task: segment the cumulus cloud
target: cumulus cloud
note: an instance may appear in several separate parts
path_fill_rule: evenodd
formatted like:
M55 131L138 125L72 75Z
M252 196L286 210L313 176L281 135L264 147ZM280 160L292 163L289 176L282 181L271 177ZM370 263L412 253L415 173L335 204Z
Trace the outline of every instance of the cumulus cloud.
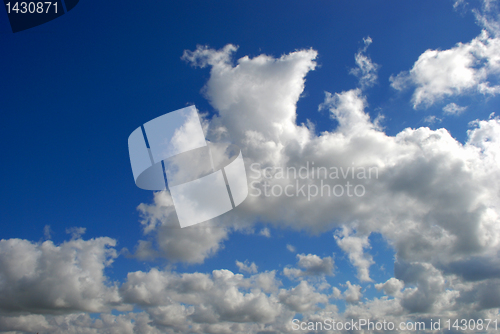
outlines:
M384 283L375 284L376 289L379 290L383 290L383 292L387 295L395 297L400 295L400 291L404 288L404 282L393 277L392 277Z
M421 105L427 107L447 97L451 97L466 93L468 94L477 93L485 95L497 95L500 91L500 86L490 83L491 80L497 81L500 70L500 39L492 34L484 29L481 34L468 43L459 43L453 48L446 50L428 50L423 53L408 72L402 72L390 78L392 87L398 90L402 90L410 86L416 86L412 100L415 109ZM491 22L483 18L484 24Z
M298 259L297 266L302 269L294 268L284 268L283 272L285 276L292 278L310 276L333 276L334 265L334 261L332 257L326 257L322 258L316 255L312 254L304 255L306 254L297 254L296 256Z
M362 296L361 290L361 286L360 285L352 284L348 280L346 283L347 288L344 292L343 295L347 303L355 303L359 302Z
M16 312L27 311L36 313L41 310L47 312L71 312L77 310L93 312L100 312L108 310L111 306L120 302L117 286L113 282L109 282L104 274L105 267L109 266L117 256L114 248L116 241L109 238L99 238L86 241L80 239L68 241L56 247L50 240L39 244L32 243L26 240L16 239L0 240L0 309L6 312Z
M201 263L206 258L214 254L221 246L221 242L227 238L228 229L207 223L202 226L194 226L180 229L172 199L168 191L154 192L154 204L143 204L139 205L138 209L144 219L140 223L143 225L145 234L151 237L147 240L140 240L133 255L140 259L151 259L162 257L174 262Z

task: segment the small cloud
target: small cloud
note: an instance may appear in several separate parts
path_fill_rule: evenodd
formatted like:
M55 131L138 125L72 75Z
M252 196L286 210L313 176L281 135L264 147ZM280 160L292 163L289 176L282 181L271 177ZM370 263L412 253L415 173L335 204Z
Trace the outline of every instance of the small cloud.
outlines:
M435 117L437 116L431 115L429 116L427 116L424 120L425 123L431 124L438 123L442 121L442 119Z
M393 277L388 280L384 283L375 284L375 288L380 291L381 289L387 295L395 297L400 295L401 294L400 290L404 288L404 282L400 280Z
M468 107L463 107L458 105L454 103L449 103L451 104L446 105L443 109L444 114L449 115L459 115L463 113L467 108Z
M465 9L465 7L469 4L464 0L455 0L454 4L453 5L454 10L458 10L460 8Z
M333 272L334 268L334 261L332 257L326 257L322 258L316 255L310 254L307 255L303 254L297 254L298 261L297 265L304 270L296 268L284 268L283 273L286 276L292 279L294 278L310 276L334 276Z
M252 274L256 273L258 272L258 268L256 264L253 261L249 266L248 261L246 259L244 263L236 260L236 264L238 267L240 272L246 272Z
M357 68L351 69L349 73L358 77L361 87L364 88L373 86L376 82L378 77L377 72L380 66L379 64L373 63L370 57L366 55L366 51L368 47L372 42L372 40L369 36L363 39L364 47L356 53L355 58Z
M263 228L259 233L259 234L268 238L272 237L271 236L270 231L268 228Z
M296 248L292 245L291 244L287 244L286 246L287 250L293 253L297 252L296 251Z
M47 240L51 239L51 231L52 233L50 225L45 225L44 228L44 238Z
M86 228L84 227L70 227L72 228L67 228L66 231L67 234L71 234L71 238L73 239L77 239L81 237L86 232Z

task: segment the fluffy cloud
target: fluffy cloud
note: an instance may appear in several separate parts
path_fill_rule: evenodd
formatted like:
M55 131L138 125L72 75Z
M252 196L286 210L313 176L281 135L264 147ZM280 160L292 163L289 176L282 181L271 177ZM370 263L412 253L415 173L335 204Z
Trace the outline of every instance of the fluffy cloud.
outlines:
M409 72L402 72L395 76L391 76L392 87L400 91L411 85L416 87L412 100L415 109L421 105L429 106L447 97L451 97L466 93L480 93L486 95L494 95L500 93L500 86L490 83L490 79L497 80L500 72L500 38L492 35L491 31L484 30L481 34L470 42L466 43L459 43L453 48L446 50L426 50L415 63ZM485 19L484 24L491 22Z
M26 240L16 239L0 240L0 308L5 312L49 312L60 313L78 310L93 312L102 312L119 303L118 289L113 283L108 281L104 273L105 267L110 265L117 256L116 252L112 247L116 245L114 240L109 238L99 238L86 241L80 239L69 241L57 246L50 241L46 241L41 244L32 243Z
M265 323L272 322L281 312L281 306L277 299L277 294L279 282L275 279L274 272L261 273L247 278L227 270L215 270L211 275L199 273L187 274L180 274L153 269L148 272L141 272L129 273L127 280L120 289L122 296L126 302L141 305L161 326L169 326L184 331L190 323L205 324L212 324L227 322L245 323L250 322Z
M345 300L349 303L355 303L359 302L362 296L361 290L361 286L354 284L354 285L349 282L351 281L347 281L346 284L347 288L345 292L343 294L345 298Z
M393 296L397 296L400 294L400 290L404 288L404 282L393 277L388 280L384 283L375 284L376 289L381 290L383 290L386 295Z
M304 255L306 254L297 254L298 261L297 266L302 269L294 268L284 268L283 272L285 276L292 278L300 277L313 276L332 276L334 268L334 261L332 257L326 257L322 258L316 255L312 254Z
M173 262L201 263L207 257L215 253L221 246L221 241L226 239L228 233L226 228L209 224L199 225L181 229L178 222L171 196L167 191L163 191L154 193L154 204L150 205L146 204L139 205L138 209L142 215L143 219L141 222L144 227L144 231L146 235L150 235L150 239L146 240L141 240L138 244L135 251L134 256L140 259L153 259L159 257L163 257Z
M358 277L360 281L367 282L372 281L369 276L369 268L373 261L371 255L365 253L363 248L368 248L369 246L368 236L353 236L349 228L344 227L342 231L337 233L335 236L337 243L341 249L347 253L350 260L353 265L356 266L358 273Z

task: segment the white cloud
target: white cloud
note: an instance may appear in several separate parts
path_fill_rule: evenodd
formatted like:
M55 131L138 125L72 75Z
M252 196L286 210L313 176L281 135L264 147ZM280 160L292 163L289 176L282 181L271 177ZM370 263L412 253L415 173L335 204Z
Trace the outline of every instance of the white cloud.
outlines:
M287 244L286 246L287 250L293 253L296 252L296 248L292 245L291 244Z
M268 238L272 237L271 236L269 228L265 227L267 228L263 228L259 233L259 234Z
M313 286L312 286L306 281L301 281L298 286L287 291L287 290L282 289L279 294L279 298L281 303L282 303L291 310L297 312L308 312L319 309L318 303L326 304L328 302L328 298L326 295L316 292Z
M99 238L86 241L80 239L68 241L58 246L54 245L51 241L46 241L40 244L35 244L25 240L16 239L0 240L0 309L9 312L31 311L36 313L41 310L56 312L71 312L79 310L93 312L101 312L109 309L112 305L120 302L117 288L113 283L108 281L104 273L104 268L112 263L117 254L113 248L115 241L109 238Z
M86 228L82 227L70 227L72 228L67 228L66 231L67 234L70 234L72 239L77 239L81 237L86 232Z
M400 295L400 291L404 288L404 282L393 277L392 277L384 283L375 284L376 289L379 290L383 290L385 294L391 296L395 297Z
M51 231L52 233L50 225L45 225L44 228L44 237L46 240L51 239Z
M258 268L256 264L253 262L250 264L248 264L248 260L247 259L244 263L236 260L236 264L239 269L240 272L246 272L251 274L256 273L258 272Z
M355 56L355 60L357 67L350 70L350 74L352 74L359 78L359 82L362 88L370 87L376 84L378 78L377 73L380 66L377 64L373 63L370 57L366 55L366 51L368 47L372 42L372 40L369 36L363 39L364 44L364 48L358 51Z
M346 283L347 288L344 292L343 295L347 303L355 303L359 302L362 296L361 290L361 286L355 284L351 284L349 280Z
M302 269L292 268L286 267L283 271L284 275L290 278L302 277L311 276L333 276L334 265L334 261L332 257L326 257L322 258L316 255L312 254L304 255L306 254L297 254L298 261L297 266Z
M369 268L373 262L371 255L365 253L363 249L370 248L368 236L359 236L353 235L353 231L346 227L343 227L342 231L340 231L334 236L338 245L343 251L347 253L350 261L357 269L359 280L365 282L369 282L373 280L369 276Z
M172 200L168 191L154 192L154 204L150 205L146 204L139 205L138 210L141 212L143 219L141 223L144 227L144 231L146 235L153 234L149 240L141 240L138 244L134 254L137 257L141 259L153 259L159 257L163 257L168 259L173 262L201 263L204 259L214 254L221 246L222 240L226 239L228 232L226 228L208 223L180 229Z
M500 86L492 85L489 80L498 78L500 71L500 38L492 36L484 29L479 36L467 43L459 43L453 48L446 50L426 50L415 63L409 72L402 72L395 76L391 76L392 87L400 91L411 85L416 86L412 100L415 109L422 105L427 107L447 97L455 96L466 93L478 93L486 95L494 95L500 93ZM490 22L485 19L485 23Z
M464 107L458 105L454 103L450 103L443 107L443 110L444 114L451 115L459 115L463 113L467 108L466 106Z
M438 123L442 121L443 120L439 118L434 115L430 115L426 117L425 116L424 122L427 123L431 124Z

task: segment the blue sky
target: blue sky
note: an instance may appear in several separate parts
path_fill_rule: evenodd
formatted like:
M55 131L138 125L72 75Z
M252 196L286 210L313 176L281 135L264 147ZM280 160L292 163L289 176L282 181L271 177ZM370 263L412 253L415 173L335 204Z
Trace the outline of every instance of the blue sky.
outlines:
M293 332L291 320L333 317L346 320L364 317L400 321L446 317L478 318L497 317L500 304L499 247L500 121L496 116L500 103L500 33L497 1L256 1L108 2L98 4L83 0L72 10L51 22L13 34L5 11L0 9L0 99L2 170L0 257L0 305L0 333L154 333ZM313 161L322 166L377 166L380 179L357 181L366 187L366 196L354 198L249 197L240 207L208 223L184 229L177 228L169 193L141 190L134 183L127 146L128 135L140 125L163 114L194 104L209 125L206 138L216 138L218 133L243 149L248 176L250 165L297 168ZM294 184L295 180L270 179L272 185ZM465 272L475 272L473 280Z

